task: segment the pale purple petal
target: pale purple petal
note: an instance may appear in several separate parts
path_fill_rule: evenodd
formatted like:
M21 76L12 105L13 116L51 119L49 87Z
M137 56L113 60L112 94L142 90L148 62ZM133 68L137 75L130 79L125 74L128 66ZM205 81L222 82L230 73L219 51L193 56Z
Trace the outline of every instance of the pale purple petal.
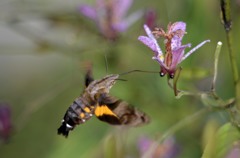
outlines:
M129 29L129 27L143 16L143 11L137 11L139 12L135 12L126 18L121 20L122 21L118 21L113 24L113 28L119 32L123 32L127 30L128 27Z
M153 34L152 33L152 32L149 27L145 24L144 27L144 29L146 33L148 36L149 37L153 40L156 40Z
M138 148L140 152L141 155L144 155L145 151L146 153L147 151L153 142L153 141L148 138L144 137L142 137L141 139L140 137L138 144Z
M181 46L181 42L182 44L181 39L182 38L180 38L175 35L171 40L171 49L174 50Z
M205 43L210 42L210 40L206 40L202 42L192 49L187 53L186 53L182 59L182 62L184 60L194 52L199 48L205 44Z
M96 9L94 7L87 5L82 5L78 7L78 10L85 16L95 21L96 21L97 16Z
M141 139L140 137L138 144L138 148L140 153L140 157L144 157L146 153L148 150L152 150L152 156L150 157L159 158L171 158L178 157L180 152L180 148L173 137L168 137L170 138L165 139L163 143L156 145L156 143L159 143L154 140L150 139L146 137L142 137ZM151 145L155 145L154 150L151 149Z
M152 58L152 59L157 61L157 63L158 61L160 65L166 68L166 65L163 63L164 59L162 52L159 53L158 51L159 51L157 47L159 47L157 43L155 42L157 41L155 41L150 38L146 36L139 36L138 39L140 41L151 49L155 54Z
M183 57L185 48L190 47L191 47L191 44L186 44L188 45L183 45L180 47L179 47L176 49L172 51L172 63L170 69L173 70L175 69L177 65L181 62Z
M155 41L150 38L146 36L139 36L138 39L140 41L151 49L155 54L156 57L158 55L158 51L157 50Z
M240 157L240 151L239 144L236 144L236 146L235 144L227 155L226 158L236 158Z
M116 30L118 32L125 32L128 28L129 27L128 23L124 22L120 22L122 23L113 24L113 26L112 26L114 30Z
M171 25L170 29L167 31L170 33L174 33L176 31L181 30L182 32L182 34L178 34L174 35L171 41L171 46L172 50L177 49L180 45L181 47L181 43L183 42L181 42L185 32L186 28L186 24L183 22L175 22L175 23Z
M178 157L180 152L180 148L179 144L177 144L174 137L169 137L169 138L165 140L163 144L164 144L166 150L164 156L162 157L167 158L174 158Z
M96 0L96 8L100 8L98 7L102 8L105 8L107 3L107 1L105 0Z
M112 0L114 13L114 17L120 19L120 20L124 17L131 6L133 1L134 0Z
M158 55L155 56L162 56L163 54L160 47L159 46L156 39L155 38L150 29L147 25L144 25L144 29L149 38L152 39L155 44ZM164 60L162 59L161 59L162 61Z
M160 65L161 68L166 70L167 72L169 69L165 64L163 61L163 59L164 61L163 56L153 56L152 59L157 61Z
M168 31L168 33L170 33L174 32L178 30L181 30L185 32L186 28L186 23L179 21L181 22L176 22L172 24Z

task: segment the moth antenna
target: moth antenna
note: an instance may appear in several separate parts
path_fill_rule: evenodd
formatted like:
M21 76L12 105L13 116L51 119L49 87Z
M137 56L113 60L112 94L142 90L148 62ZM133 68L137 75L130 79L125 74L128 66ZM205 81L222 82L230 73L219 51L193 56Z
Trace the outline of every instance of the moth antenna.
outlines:
M119 74L119 76L124 75L135 72L139 72L152 73L159 73L159 71L153 71L139 70L133 70Z
M108 55L104 54L104 58L106 71L106 74L108 74L108 63L107 56Z

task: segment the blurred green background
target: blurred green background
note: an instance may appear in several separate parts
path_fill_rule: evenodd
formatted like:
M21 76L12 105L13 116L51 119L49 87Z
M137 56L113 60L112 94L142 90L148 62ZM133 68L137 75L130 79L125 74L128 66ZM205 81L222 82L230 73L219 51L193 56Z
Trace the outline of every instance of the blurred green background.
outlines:
M121 34L121 38L115 43L108 42L97 34L97 28L95 24L77 12L76 7L83 3L93 4L95 1L68 0L70 1L50 0L0 0L0 101L9 103L12 111L13 130L9 143L0 143L0 158L7 158L19 157L28 158L53 158L78 157L82 158L97 157L108 157L104 155L112 138L124 138L121 140L124 153L130 157L140 157L137 147L138 139L144 135L154 140L180 120L198 111L204 107L199 97L191 96L185 96L177 100L172 90L168 87L166 77L162 78L158 74L140 73L129 74L123 77L127 82L118 81L112 89L111 94L129 102L148 114L151 118L151 123L145 126L124 130L118 127L111 126L98 120L94 117L86 123L79 126L73 131L67 139L57 134L57 129L60 125L65 111L75 98L80 95L84 87L84 62L93 62L93 72L96 79L112 73L121 73L135 69L159 71L159 65L151 59L153 52L137 40L139 35L146 35L142 26L145 20L141 19L132 26L125 32ZM157 25L165 28L169 22L182 21L187 23L187 33L183 39L183 44L192 43L192 47L209 38L212 43L207 43L189 58L182 63L183 70L179 80L178 86L182 89L192 91L205 91L210 90L215 49L217 41L222 41L223 45L220 57L217 84L217 92L222 98L227 99L234 96L233 84L227 49L225 32L220 19L220 1L214 0L210 1L172 0L157 1L153 0L135 0L129 14L137 10L152 8L157 11ZM201 157L203 150L202 136L205 126L209 120L215 121L218 126L230 119L225 113L212 112L202 117L175 133L174 137L181 150L179 158ZM239 41L240 29L240 1L234 0L232 4L233 36L233 45L234 51L239 52L240 48ZM107 56L108 64L108 72L106 72L105 56Z

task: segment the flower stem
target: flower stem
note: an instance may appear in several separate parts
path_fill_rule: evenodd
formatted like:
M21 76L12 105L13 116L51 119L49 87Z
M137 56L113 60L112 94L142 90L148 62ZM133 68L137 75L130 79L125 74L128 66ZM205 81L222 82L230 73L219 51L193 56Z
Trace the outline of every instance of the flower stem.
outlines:
M238 110L240 110L240 86L239 77L237 63L235 59L236 59L236 57L235 53L232 49L232 36L231 31L227 31L229 32L226 32L227 36L227 41L229 52L230 62L233 75L233 77L235 89L236 103Z
M230 0L221 0L221 7L222 15L222 19L226 33L227 42L229 53L231 68L233 74L233 78L235 90L236 104L237 110L240 111L240 84L239 80L238 69L236 59L236 55L232 48L232 32L231 28L232 24L231 17L231 13Z

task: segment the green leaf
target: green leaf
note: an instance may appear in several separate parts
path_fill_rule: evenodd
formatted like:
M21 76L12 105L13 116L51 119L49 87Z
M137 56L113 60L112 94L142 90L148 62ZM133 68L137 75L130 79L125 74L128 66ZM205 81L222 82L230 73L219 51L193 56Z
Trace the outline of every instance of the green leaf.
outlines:
M215 145L215 143L214 138L217 131L219 127L219 123L216 121L212 119L213 120L209 120L207 124L206 124L203 132L202 141L203 149L207 144L209 147L208 149L210 153L213 150L211 150Z
M240 139L240 133L238 129L236 127L229 123L228 123L219 128L219 129L216 134L216 135L211 138L209 138L208 142L204 150L204 152L202 156L202 158L225 158L226 154L228 153L234 142Z

